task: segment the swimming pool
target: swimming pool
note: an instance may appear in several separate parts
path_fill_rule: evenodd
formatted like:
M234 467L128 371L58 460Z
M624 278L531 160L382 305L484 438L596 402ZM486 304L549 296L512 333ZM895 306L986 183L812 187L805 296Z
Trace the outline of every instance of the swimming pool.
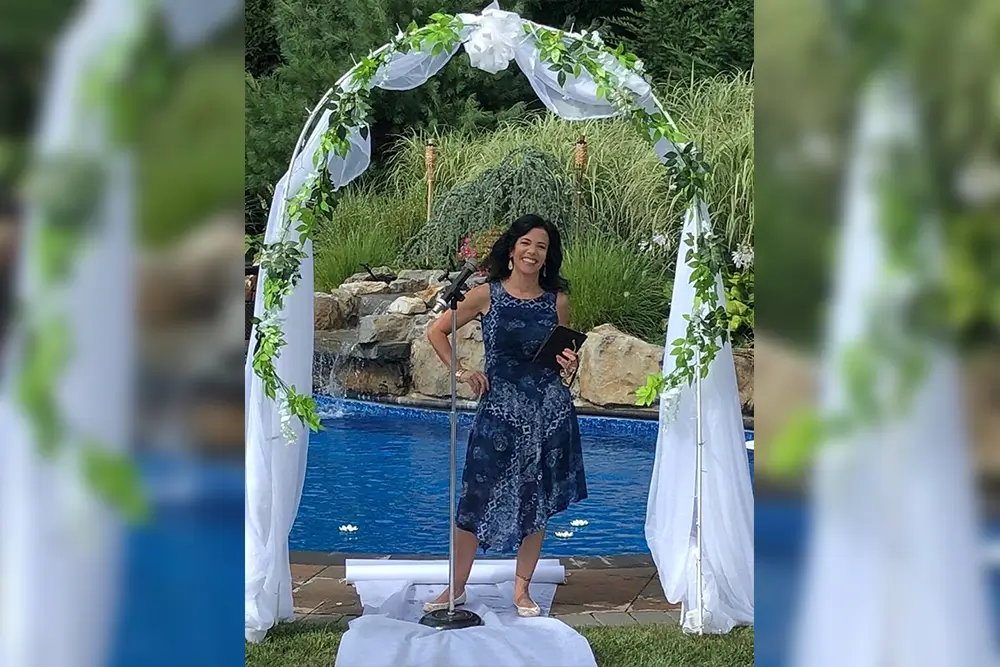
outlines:
M305 485L299 511L290 536L291 550L368 554L444 555L448 552L449 509L447 504L450 416L448 412L325 399L320 404L324 430L311 436ZM655 451L657 422L581 416L580 420L589 497L552 520L543 547L543 555L551 557L635 554L648 554L644 531L646 504ZM459 413L458 460L459 476L464 459L465 445L474 415ZM340 526L357 526L357 532L341 532ZM556 537L555 532L572 531L572 538ZM752 450L748 450L748 474L752 474ZM571 526L573 520L588 521L586 527Z
M803 501L756 497L755 506L755 667L785 667L791 626L799 596L804 563L804 552L810 529L810 512ZM988 571L989 600L992 606L994 637L1000 643L1000 567L995 564ZM997 543L1000 539L1000 520L993 518L984 528L984 537L987 542ZM942 606L941 613L948 613Z

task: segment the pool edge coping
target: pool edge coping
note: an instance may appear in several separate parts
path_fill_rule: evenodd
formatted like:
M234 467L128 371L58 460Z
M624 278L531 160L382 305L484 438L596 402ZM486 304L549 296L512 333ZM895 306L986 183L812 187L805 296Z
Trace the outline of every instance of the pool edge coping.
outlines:
M343 399L380 405L416 408L439 411L450 411L450 400L431 397L406 395L402 396L374 396L351 391L346 391ZM659 410L624 407L622 408L608 409L597 406L575 406L578 416L626 419L649 422L659 421ZM461 399L456 402L457 412L472 413L476 411L478 402ZM754 415L741 414L744 430L754 431ZM314 395L337 401L339 397L315 391Z
M447 560L449 555L359 554L340 552L323 552L299 550L289 550L290 565L335 566L344 566L347 560L377 560L390 561L413 560L420 561ZM606 556L546 556L542 554L542 559L556 559L568 570L634 569L656 567L651 554L626 554ZM510 556L477 556L477 560L509 560Z

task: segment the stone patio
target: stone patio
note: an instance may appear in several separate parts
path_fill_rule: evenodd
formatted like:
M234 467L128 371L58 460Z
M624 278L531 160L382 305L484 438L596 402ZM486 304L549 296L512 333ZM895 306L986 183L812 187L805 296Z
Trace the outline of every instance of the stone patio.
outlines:
M616 626L638 624L679 622L679 606L668 603L664 597L656 571L649 557L636 556L560 559L566 570L566 582L558 587L551 615L573 626ZM345 582L344 555L298 552L292 554L293 597L297 622L346 628L347 623L361 614L360 601L352 586ZM428 558L417 556L395 556L399 559L415 560ZM351 554L351 558L367 558Z

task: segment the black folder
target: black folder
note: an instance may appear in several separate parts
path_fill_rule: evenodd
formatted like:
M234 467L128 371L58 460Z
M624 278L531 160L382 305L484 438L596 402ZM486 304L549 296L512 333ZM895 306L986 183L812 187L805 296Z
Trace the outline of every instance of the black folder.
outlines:
M586 334L558 324L552 330L533 358L534 362L556 370L562 369L556 357L566 349L572 350L578 354L587 338Z

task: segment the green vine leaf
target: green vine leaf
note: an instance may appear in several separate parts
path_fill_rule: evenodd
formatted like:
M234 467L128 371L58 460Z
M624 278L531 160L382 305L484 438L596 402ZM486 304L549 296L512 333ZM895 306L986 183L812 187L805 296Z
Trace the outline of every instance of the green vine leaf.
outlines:
M82 450L83 473L93 490L110 505L119 508L128 520L135 523L141 523L148 519L150 511L134 462L126 455L108 450L95 443L88 443Z

